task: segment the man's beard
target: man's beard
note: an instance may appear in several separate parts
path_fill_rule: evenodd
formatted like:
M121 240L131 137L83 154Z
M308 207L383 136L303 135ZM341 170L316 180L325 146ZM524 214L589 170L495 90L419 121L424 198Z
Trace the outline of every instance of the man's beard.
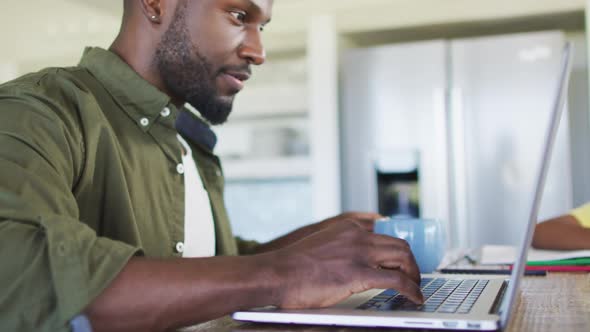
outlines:
M192 42L187 29L185 16L186 10L186 1L184 5L180 4L176 11L175 16L169 28L165 33L156 50L154 61L165 86L174 97L179 98L195 107L204 118L212 124L221 124L225 122L231 113L234 96L226 97L218 96L215 85L215 79L218 75L209 61L203 56Z

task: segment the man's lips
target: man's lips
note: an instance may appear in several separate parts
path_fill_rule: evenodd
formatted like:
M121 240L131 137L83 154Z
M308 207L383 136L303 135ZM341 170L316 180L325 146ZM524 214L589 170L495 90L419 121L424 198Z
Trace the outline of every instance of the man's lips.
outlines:
M245 71L226 71L224 73L234 77L235 78L243 82L249 79L251 75L249 72Z
M225 82L229 85L230 89L236 91L236 92L242 90L244 86L244 82L250 78L250 73L245 71L224 71L221 76Z

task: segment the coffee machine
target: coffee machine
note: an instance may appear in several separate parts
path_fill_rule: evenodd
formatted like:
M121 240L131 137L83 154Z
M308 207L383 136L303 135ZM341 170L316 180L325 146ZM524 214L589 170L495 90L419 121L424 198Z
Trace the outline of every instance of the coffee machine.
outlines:
M386 161L383 157L375 162L374 169L374 180L376 184L376 188L378 211L382 216L413 218L418 218L420 215L420 204L418 159L419 159L418 151L391 151L391 155ZM404 154L406 160L399 163L399 157L404 158ZM396 163L392 158L398 158Z

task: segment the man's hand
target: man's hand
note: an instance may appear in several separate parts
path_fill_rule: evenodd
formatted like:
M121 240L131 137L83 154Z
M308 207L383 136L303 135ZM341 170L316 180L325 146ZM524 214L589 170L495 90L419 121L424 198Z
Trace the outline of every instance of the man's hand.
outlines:
M271 262L276 269L276 273L282 286L277 294L277 305L282 308L291 309L326 307L337 303L356 293L375 288L393 288L416 303L422 303L423 299L419 286L420 274L413 255L408 244L403 240L370 232L369 222L360 221L353 218L343 221L343 215L326 222L326 228L272 254L274 258Z
M364 212L347 212L337 216L327 219L316 224L319 231L328 227L336 225L344 221L354 221L367 231L373 232L375 220L379 219L384 218L382 215L374 213Z
M354 212L347 212L331 218L312 224L305 226L272 241L261 245L256 248L257 253L262 253L277 250L288 246L312 234L338 224L344 221L354 221L365 230L372 232L374 227L374 221L384 217L376 213Z

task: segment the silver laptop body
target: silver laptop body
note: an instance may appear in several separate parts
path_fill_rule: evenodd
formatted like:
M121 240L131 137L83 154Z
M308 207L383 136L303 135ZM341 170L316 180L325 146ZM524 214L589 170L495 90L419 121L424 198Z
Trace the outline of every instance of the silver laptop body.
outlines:
M553 147L565 103L571 69L572 45L567 43L564 50L561 72L545 142L541 165L539 170L527 228L509 280L504 277L488 275L452 275L440 274L422 275L422 287L426 300L423 307L404 302L405 298L399 295L393 290L376 289L357 294L342 302L329 308L300 310L281 310L274 308L263 308L233 313L233 319L254 322L373 327L392 327L467 330L493 330L504 329L507 325L518 294L519 286L525 271L527 252L532 240Z

